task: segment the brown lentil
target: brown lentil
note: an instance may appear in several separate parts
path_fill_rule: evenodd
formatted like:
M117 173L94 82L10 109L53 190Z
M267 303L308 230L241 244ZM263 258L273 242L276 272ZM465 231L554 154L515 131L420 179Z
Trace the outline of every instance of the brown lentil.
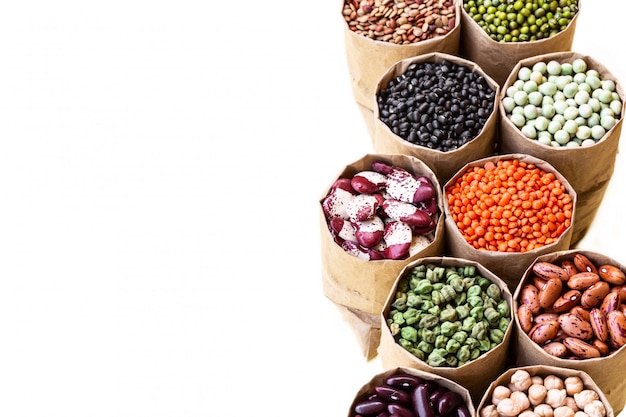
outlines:
M410 44L446 35L455 27L457 17L454 2L450 0L359 0L344 0L343 16L351 31L374 40L399 44Z

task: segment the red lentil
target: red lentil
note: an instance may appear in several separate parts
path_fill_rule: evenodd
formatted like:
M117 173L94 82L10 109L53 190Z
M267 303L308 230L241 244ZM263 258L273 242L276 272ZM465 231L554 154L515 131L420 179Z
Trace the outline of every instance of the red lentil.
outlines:
M484 165L470 168L445 190L451 216L466 241L476 249L504 252L526 252L554 243L571 224L573 209L573 201L564 186L553 173L544 171L535 165L514 159L503 159L495 163L490 161Z

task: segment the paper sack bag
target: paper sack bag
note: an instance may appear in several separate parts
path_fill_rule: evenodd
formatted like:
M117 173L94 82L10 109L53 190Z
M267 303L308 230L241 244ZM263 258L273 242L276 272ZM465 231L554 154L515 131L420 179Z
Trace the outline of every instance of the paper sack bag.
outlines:
M544 365L581 370L589 374L606 395L614 410L619 413L626 402L626 379L622 370L626 368L626 345L606 356L592 359L574 360L559 358L548 354L522 330L516 313L515 318L515 342L512 344L516 346L515 363L520 366L527 365ZM606 256L593 252L581 250L565 250L543 255L537 258L535 262L544 261L559 264L564 259L571 258L574 253L580 253L586 256L590 261L596 265L610 264L619 267L622 271L626 271L626 267L618 262ZM519 305L518 300L524 284L531 278L532 271L530 266L523 277L514 294L515 312Z
M537 256L554 251L569 249L572 235L572 225L576 222L577 215L574 207L570 226L563 233L556 242L527 252L503 252L487 250L478 250L468 243L461 233L452 217L449 205L445 194L445 190L450 186L470 168L478 166L484 166L487 161L496 162L503 159L515 159L533 164L544 171L554 173L556 177L564 186L571 198L575 207L576 194L573 188L568 182L556 169L546 162L533 156L522 154L504 154L485 158L469 163L463 168L449 181L444 185L444 209L446 214L445 225L447 250L450 255L457 257L475 260L490 270L507 284L510 291L513 292L527 268L534 261Z
M427 163L443 184L450 178L468 161L494 155L498 130L498 103L499 85L492 79L476 64L467 60L449 54L434 52L403 60L396 63L385 72L376 86L376 95L388 86L389 82L404 73L411 64L428 62L437 63L448 61L469 69L474 73L480 74L495 93L493 109L486 123L476 137L459 148L445 152L414 144L393 133L389 127L380 120L378 105L374 108L374 136L373 143L375 151L383 153L397 153L415 156Z
M513 325L512 295L506 283L482 265L472 260L449 257L430 257L417 260L407 265L399 275L393 285L381 316L382 326L380 346L379 351L384 368L401 366L438 374L454 381L468 389L471 395L475 400L479 400L489 383L501 373L507 365L509 346L512 337ZM397 343L388 326L385 319L392 307L394 300L399 280L415 266L431 264L444 267L474 266L477 274L496 284L501 290L502 298L506 300L511 308L510 323L500 344L477 358L457 367L434 367L417 357Z
M336 179L343 177L351 177L359 171L370 170L372 162L379 161L403 168L415 175L425 175L431 180L438 194L437 198L440 213L431 243L422 250L407 259L399 260L385 260L365 261L347 253L335 242L329 230L326 218L321 206L321 201L327 194L330 187L324 192L319 204L319 215L321 239L322 273L323 294L337 306L357 337L366 358L371 359L377 355L376 351L379 343L380 325L380 315L392 285L399 273L406 264L420 257L440 255L443 251L445 243L444 225L440 185L435 175L426 164L416 158L404 155L367 154L363 158L348 165L340 172Z
M465 10L461 7L461 32L460 55L476 63L499 84L502 86L516 63L522 59L542 54L571 50L575 33L577 20L581 10L582 0L578 0L578 12L574 15L566 28L554 36L536 41L518 42L498 42L490 38L488 34L469 15Z

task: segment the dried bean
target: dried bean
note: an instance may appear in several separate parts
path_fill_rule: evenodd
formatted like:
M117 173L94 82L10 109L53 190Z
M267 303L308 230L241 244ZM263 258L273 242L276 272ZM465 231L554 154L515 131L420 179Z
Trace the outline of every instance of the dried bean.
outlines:
M483 128L493 111L495 103L495 92L482 75L462 65L445 60L441 62L424 62L411 64L404 73L389 82L387 86L378 93L377 98L380 119L394 134L411 143L444 152L454 150L475 138Z
M401 417L472 417L463 396L451 389L434 381L398 371L385 378L381 383L376 385L363 394L355 401L350 414L351 417L388 417L392 416Z
M562 281L560 296L555 301L550 302L551 297L545 293L551 283L558 287L558 274L549 272L557 269L557 261L551 266L546 262L537 262L538 267L533 266L528 280L532 282L538 272L547 278L540 291L531 283L524 283L518 298L520 305L516 313L517 320L523 332L549 354L558 357L575 360L606 356L618 349L626 343L626 299L621 296L624 286L614 284L622 282L623 271L617 266L605 264L598 265L585 254L577 252L558 262L561 266L567 266L568 279ZM538 310L531 311L529 307L542 299L543 292L543 299Z
M523 42L534 41L548 38L557 34L565 29L578 11L578 0L567 0L548 2L534 0L530 1L502 1L498 3L484 0L463 0L463 7L466 12L485 32L490 38L497 42Z
M349 29L355 33L371 39L377 41L406 45L444 36L455 28L456 20L456 6L452 0L433 0L426 2L408 2L381 0L363 0L359 1L345 0L342 13ZM446 19L433 20L435 24L431 24L435 15L446 15ZM418 34L414 31L419 28Z

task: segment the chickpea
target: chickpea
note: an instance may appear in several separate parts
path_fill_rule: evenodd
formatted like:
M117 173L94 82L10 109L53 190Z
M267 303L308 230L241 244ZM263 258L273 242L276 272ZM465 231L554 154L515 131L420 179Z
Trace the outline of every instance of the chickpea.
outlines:
M494 388L491 401L492 403L493 404L497 406L498 404L502 399L509 398L511 394L511 390L505 386L501 385L499 385Z
M561 406L554 409L554 417L574 417L575 411L570 408L566 406Z
M588 414L587 414L583 411L577 411L574 416L575 417L589 417Z
M511 377L510 382L515 388L515 391L525 391L529 388L532 383L530 374L524 370L516 370Z
M568 396L565 400L565 404L564 405L570 408L575 412L580 411L580 410L572 396Z
M518 417L541 417L533 411L529 410L526 410L521 413L520 413Z
M509 398L521 408L521 410L525 410L529 408L530 406L530 402L528 397L525 392L521 391L514 391L516 392L512 392Z
M579 409L584 410L585 406L595 400L599 400L599 396L594 390L586 389L578 393L574 394L574 398L577 405Z
M548 389L545 400L546 403L552 407L555 408L565 405L565 399L567 396L566 390L564 389L551 388L553 389Z
M536 376L532 376L531 379L532 384L544 385L543 378L537 375Z
M483 417L499 417L497 410L495 405L491 404L482 408L480 412L480 416Z
M606 409L603 403L599 400L594 400L584 406L584 412L591 417L606 417Z
M532 384L528 390L528 397L530 402L534 407L544 402L545 396L546 398L547 391L546 387L542 384Z
M544 385L548 390L553 389L563 389L564 387L564 383L562 379L554 375L549 375L544 378Z
M564 382L566 391L569 396L573 396L575 393L579 393L580 392L584 389L584 385L581 379L577 376L571 376L566 378Z
M502 417L515 417L519 415L522 411L521 407L517 404L510 398L503 398L498 404L496 408L498 413ZM597 417L596 415L592 417Z
M549 405L544 403L536 406L533 411L541 417L553 417L553 408Z

